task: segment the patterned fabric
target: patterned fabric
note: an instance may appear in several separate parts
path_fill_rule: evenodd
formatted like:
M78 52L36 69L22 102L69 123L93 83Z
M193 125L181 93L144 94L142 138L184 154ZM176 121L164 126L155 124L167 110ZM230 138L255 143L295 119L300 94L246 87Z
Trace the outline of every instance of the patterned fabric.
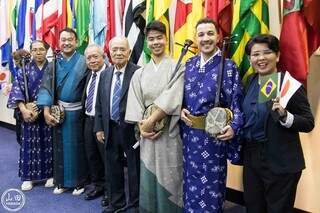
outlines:
M115 121L119 121L120 117L119 105L120 103L121 85L120 74L121 76L122 72L117 71L119 72L115 72L116 76L116 79L113 92L112 99L112 106L111 119Z
M97 74L95 73L93 73L92 76L91 83L90 83L88 95L86 101L86 108L87 112L91 112L93 108L92 106L93 104L93 98L95 89L96 81Z
M21 142L19 164L19 175L23 181L39 180L51 178L53 174L52 132L50 127L45 124L43 114L40 114L39 118L34 123L29 123L22 121L20 128L21 128L21 134L20 138ZM47 64L40 70L36 64L33 62L26 66L26 72L28 84L28 93L31 101L36 100L44 71L47 69ZM18 70L13 83L13 87L8 100L8 108L17 108L17 103L25 101L25 92L23 74L22 70Z
M179 127L178 122L180 117L183 89L183 74L184 66L181 67L168 88L168 82L171 77L173 71L176 63L171 59L167 57L161 61L156 70L152 62L146 64L144 68L136 71L132 78L128 95L126 114L126 120L132 122L139 122L143 117L143 113L147 106L153 103L164 111L170 118L170 124L164 128L159 138L152 140L145 138L140 139L140 183L139 212L144 213L169 213L182 212L182 145L179 133Z
M223 211L223 206L225 195L227 164L227 157L232 161L237 161L239 157L240 146L238 138L228 142L219 141L207 134L204 130L194 129L187 126L183 123L181 123L182 136L183 140L183 160L184 170L183 174L184 184L183 188L184 192L184 212L206 212L210 213ZM205 115L214 106L214 102L217 86L217 76L219 65L221 58L221 53L219 53L207 62L201 70L200 67L200 56L196 56L188 60L186 64L183 107L190 111L193 116ZM242 95L242 90L238 71L233 61L227 59L225 63L225 68L223 76L223 82L220 100L223 107L228 107L234 114L234 118L231 125L236 134L239 134L239 129L242 125L243 121L240 109L240 102Z
M74 187L81 186L86 180L88 173L84 147L83 130L83 113L82 109L72 111L65 111L65 119L63 123L53 128L54 132L53 136L54 146L54 177L56 185L63 187ZM84 57L76 52L70 59L66 59L61 56L58 57L57 66L56 84L58 89L57 96L58 100L70 103L80 102L85 86L86 75L87 69ZM38 97L37 102L39 106L51 106L54 102L52 95L53 94L52 81L52 71L45 73Z

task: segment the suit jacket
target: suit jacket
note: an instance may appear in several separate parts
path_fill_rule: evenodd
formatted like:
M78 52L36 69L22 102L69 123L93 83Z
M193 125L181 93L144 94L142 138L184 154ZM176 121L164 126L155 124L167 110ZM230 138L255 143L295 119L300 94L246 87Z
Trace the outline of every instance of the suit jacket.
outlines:
M272 101L267 102L268 113L265 121L264 128L265 134L268 140L265 145L267 162L273 172L277 174L294 173L301 171L305 168L305 163L303 153L299 136L299 132L310 132L314 127L314 118L312 114L305 90L303 86L301 86L292 97L288 103L286 109L289 112L294 115L294 120L292 126L289 128L284 127L279 121L279 117L278 113L272 110ZM249 87L253 80L258 75L254 75L249 81ZM282 79L283 81L284 74L282 74Z
M105 145L109 144L108 143L109 135L109 129L111 116L110 109L110 101L112 97L112 94L110 94L114 69L114 66L110 66L101 74L98 89L96 105L95 123L94 130L96 132L100 131L104 131L105 139ZM120 104L119 108L120 114L120 127L124 132L128 141L128 146L132 146L135 142L134 129L134 125L124 122L127 100L128 90L130 83L132 77L135 70L136 70L140 67L130 62L128 62L124 74L121 91L120 98Z
M87 97L87 88L89 85L88 86L91 77L92 75L92 71L88 69L85 83L85 88L83 92L81 100L83 112L84 115L85 113L85 105ZM102 71L101 73L107 70L108 66L105 66L107 67L103 70Z

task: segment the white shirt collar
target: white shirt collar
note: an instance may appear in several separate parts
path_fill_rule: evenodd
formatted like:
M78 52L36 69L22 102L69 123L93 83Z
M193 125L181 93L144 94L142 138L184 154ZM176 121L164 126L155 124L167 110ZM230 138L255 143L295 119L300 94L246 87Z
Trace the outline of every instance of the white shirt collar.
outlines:
M200 55L200 68L201 68L206 65L207 62L210 61L210 60L221 52L220 49L217 49L217 50L210 58L205 61L202 52Z

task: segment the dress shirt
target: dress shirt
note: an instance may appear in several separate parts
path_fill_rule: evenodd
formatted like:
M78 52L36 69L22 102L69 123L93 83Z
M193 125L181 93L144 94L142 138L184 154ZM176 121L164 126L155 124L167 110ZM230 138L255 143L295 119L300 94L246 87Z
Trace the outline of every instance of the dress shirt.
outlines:
M112 108L113 100L112 101L113 93L114 89L116 80L117 79L116 72L122 72L122 74L120 76L120 81L121 87L122 89L122 84L124 76L124 74L126 66L125 66L119 70L115 67L114 68L113 76L112 79L112 83L110 93L110 113L112 112Z

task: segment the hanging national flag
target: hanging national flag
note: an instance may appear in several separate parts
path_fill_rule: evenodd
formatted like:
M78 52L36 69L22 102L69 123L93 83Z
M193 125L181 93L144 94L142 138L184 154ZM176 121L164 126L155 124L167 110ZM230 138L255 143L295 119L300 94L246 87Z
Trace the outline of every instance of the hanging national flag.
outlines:
M287 105L287 104L291 98L300 87L302 84L294 78L291 76L289 72L286 72L281 86L280 95L280 104L284 109Z
M259 84L260 86L258 99L258 103L263 103L268 101L277 97L279 92L279 84L281 73L276 72L271 74L263 76L259 76Z
M178 59L180 55L181 51L181 45L183 45L186 39L192 40L194 43L195 33L195 27L197 22L202 18L203 18L203 0L177 0L176 9L175 23L174 28L174 39L173 58ZM192 52L187 52L187 53L184 58L184 61L193 56Z
M32 29L32 40L36 40L37 38L37 31L36 33L37 29L36 31L37 27L36 29L37 24L37 20L36 16L37 12L40 7L42 3L42 0L35 0L34 8L33 12L32 16L33 14Z
M269 29L269 19L268 4L268 0L237 0L233 2L233 10L232 33L233 36L234 34L236 43L231 43L230 53L233 60L238 66L240 70L240 74L244 83L246 83L248 76L252 74L253 70L250 65L248 57L245 53L245 46L251 37L258 34L264 33L268 33Z
M1 16L0 23L0 40L1 60L1 64L4 66L8 63L10 59L11 49L10 39L11 35L10 30L10 16L9 11L11 11L11 6L10 1L4 0L0 0L0 12Z
M63 0L58 2L58 18L57 23L55 27L55 34L57 42L58 44L59 39L60 31L67 27L67 4L66 0Z
M218 25L219 29L218 29L220 36L224 37L225 36L230 35L231 26L232 22L232 7L231 0L206 0L205 5L205 11L206 17L212 18Z
M108 55L109 57L109 42L113 37L122 35L122 22L124 7L124 0L116 1L112 0L108 0L107 3L107 16L108 14L107 21L107 30L105 44L104 49L105 51Z
M170 43L170 30L169 13L169 9L171 4L171 0L147 0L146 3L146 25L152 21L156 20L161 22L166 26L166 30L167 34L168 44ZM147 47L146 42L144 45L144 51L146 58L145 57L147 63L150 59L150 51ZM166 53L170 53L170 45L167 45L166 49Z
M56 49L57 45L57 39L55 33L55 28L57 24L58 18L58 1L60 0L43 0L36 13L36 21L37 37L49 44L52 49Z
M19 50L20 49L24 47L25 36L26 34L26 28L25 24L27 9L27 0L21 0L18 8L18 16L17 27L16 38Z
M309 66L309 58L314 51L320 46L320 24L319 11L320 5L319 1L305 0L304 2L301 0L286 0L284 3L284 14L280 38L280 51L281 51L279 64L281 69L289 71L293 77L303 83L306 82Z
M88 36L88 30L90 18L89 12L90 8L89 0L82 0L78 2L76 9L77 25L76 30L78 38L78 50L83 54L86 47L87 47L89 39Z
M107 14L107 5L105 0L93 0L95 1L91 1L90 11L90 15L89 34L89 38L96 44L103 47L104 45L105 38L107 29L107 22L106 24L107 18L106 20Z
M143 12L145 11L146 7L146 1L144 0L127 0L126 3L124 15L124 20L123 22L124 26L123 28L125 37L127 37L129 42L130 47L132 51L130 58L131 61L136 64L138 63L141 57L143 50L144 40L144 36L145 20L143 16Z
M66 0L67 2L67 26L70 28L76 28L76 18L75 1L73 0Z

